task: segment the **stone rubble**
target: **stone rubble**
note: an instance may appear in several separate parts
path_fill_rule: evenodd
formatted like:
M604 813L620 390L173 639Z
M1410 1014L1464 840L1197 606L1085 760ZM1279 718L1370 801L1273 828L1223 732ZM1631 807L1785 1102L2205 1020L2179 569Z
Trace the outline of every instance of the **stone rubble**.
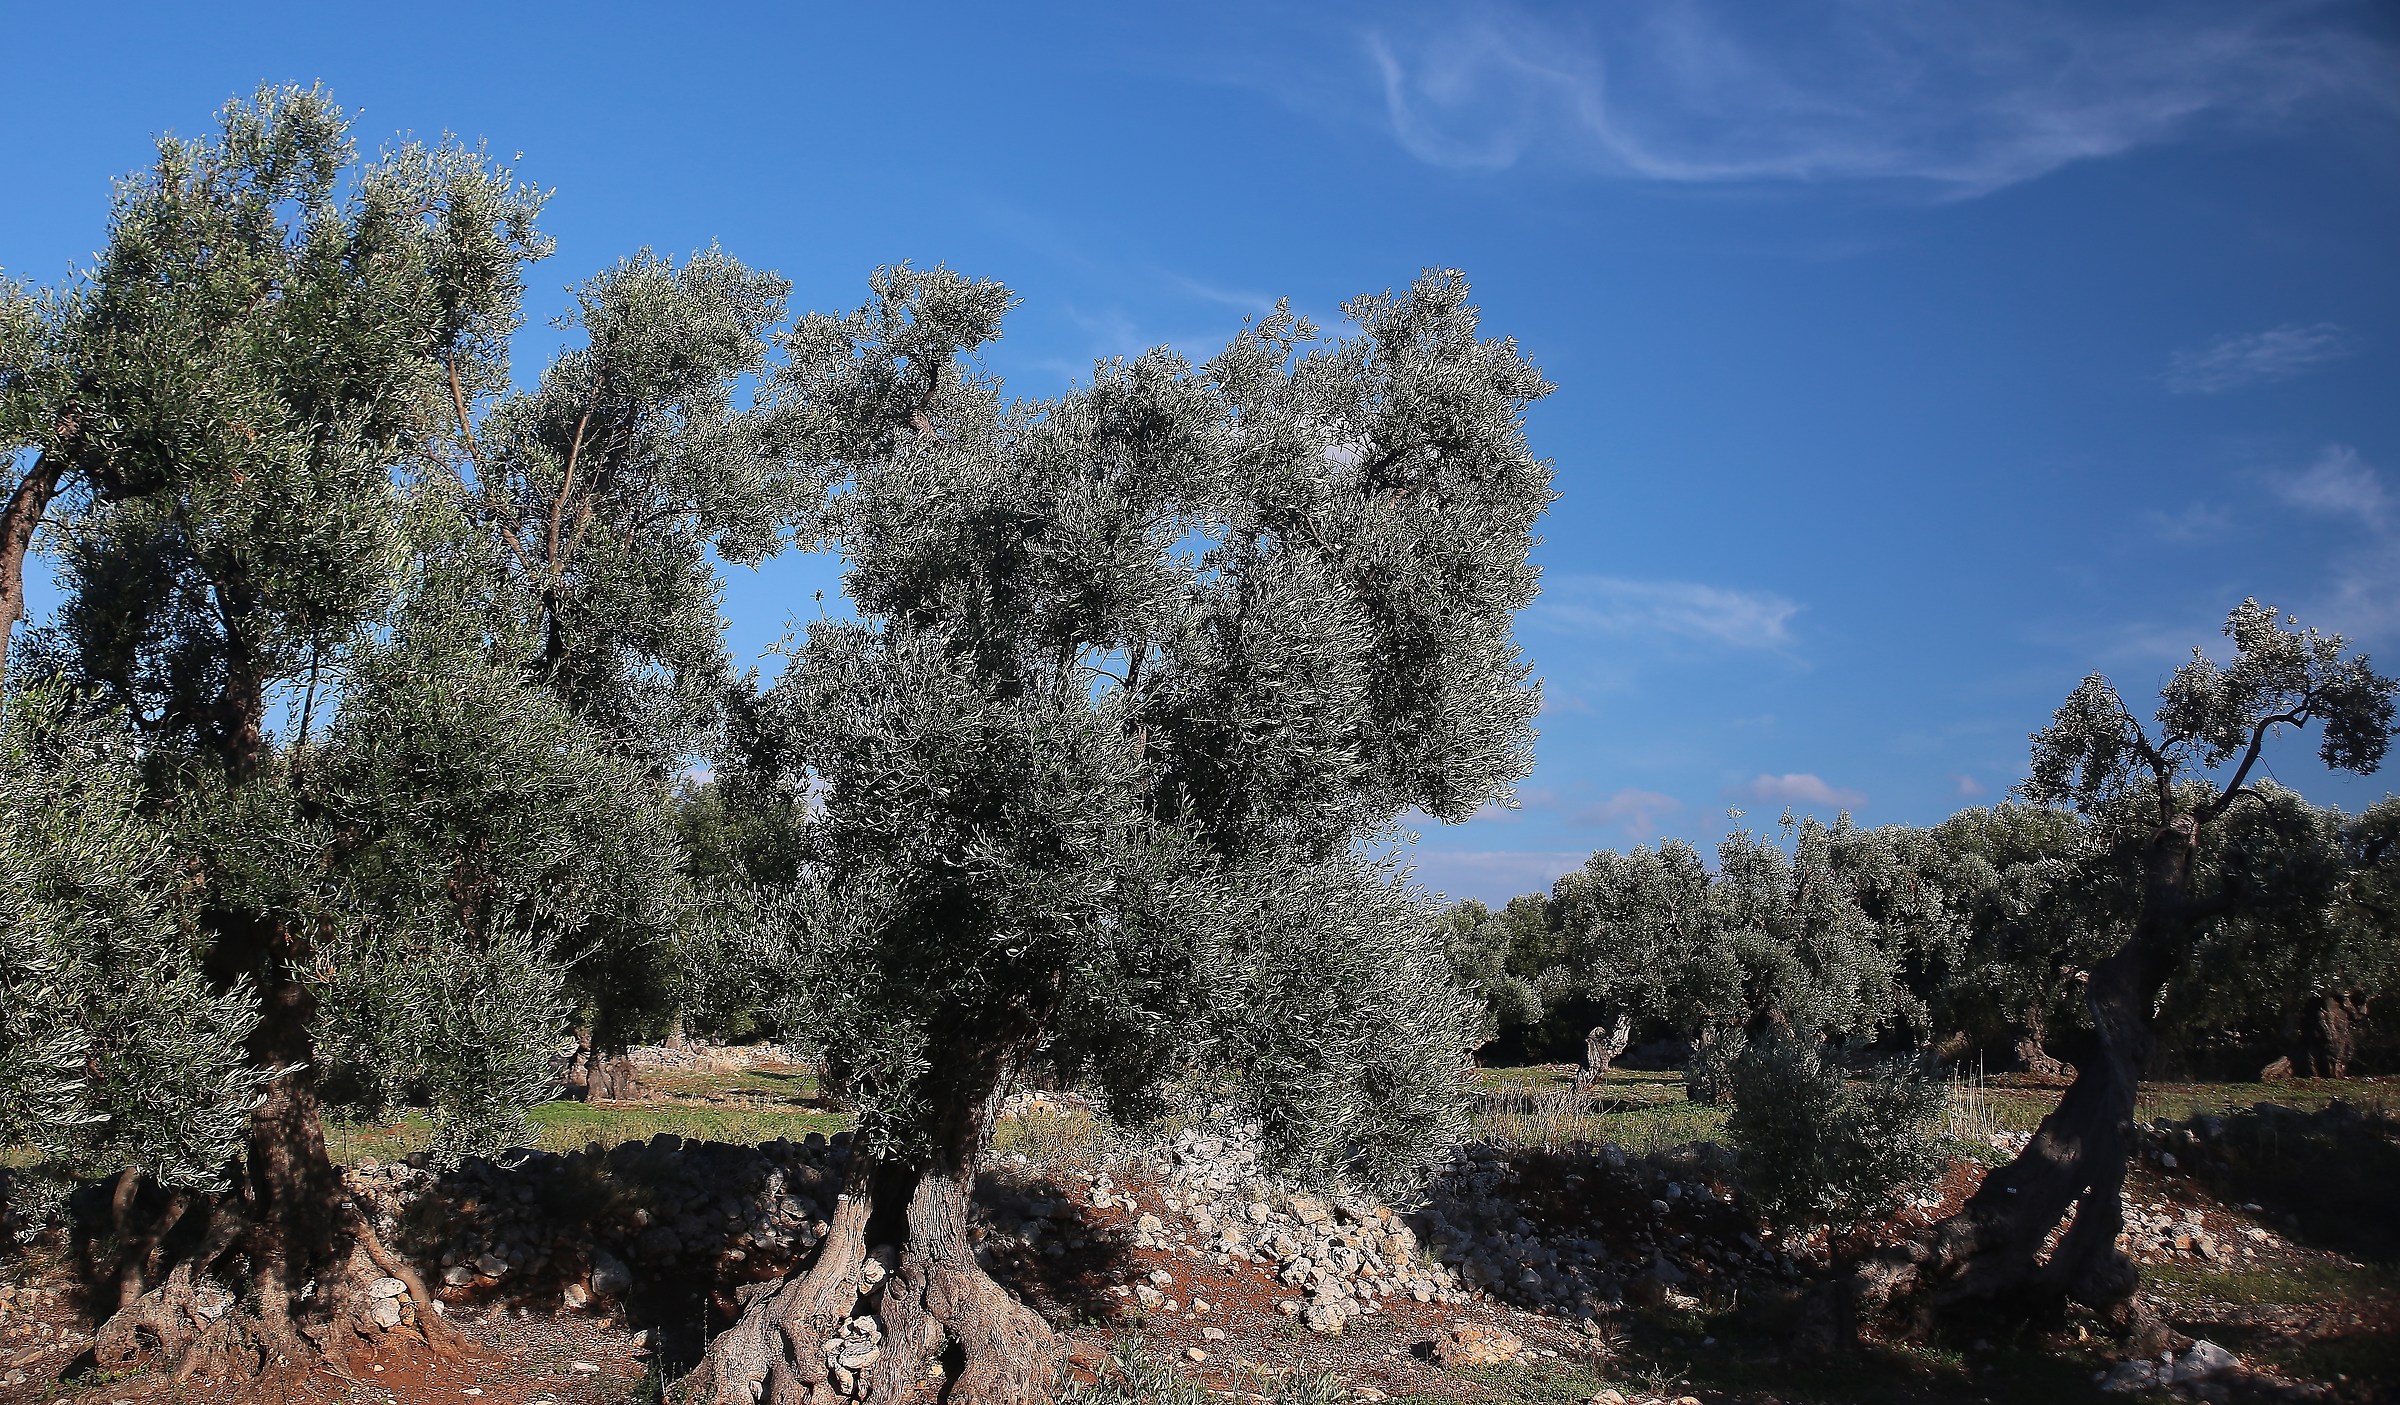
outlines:
M847 1133L747 1146L682 1141L672 1135L564 1154L527 1152L507 1165L472 1157L450 1171L437 1173L421 1156L386 1164L364 1159L345 1170L346 1184L379 1233L426 1264L437 1288L472 1293L507 1283L513 1293L535 1283L553 1285L562 1305L572 1310L623 1297L643 1276L694 1271L740 1281L782 1276L820 1243L849 1153Z

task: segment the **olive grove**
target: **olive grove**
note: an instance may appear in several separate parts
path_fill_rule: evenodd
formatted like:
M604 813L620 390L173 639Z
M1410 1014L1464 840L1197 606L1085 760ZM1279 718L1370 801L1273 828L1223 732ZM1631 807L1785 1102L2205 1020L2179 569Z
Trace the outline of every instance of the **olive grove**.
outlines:
M107 246L92 269L59 290L11 296L0 397L26 519L6 561L12 593L35 527L48 539L62 601L54 616L13 641L6 721L4 934L7 1127L44 1157L35 1174L108 1179L111 1212L85 1255L100 1266L95 1355L106 1369L155 1352L182 1373L301 1371L388 1326L373 1281L400 1279L413 1332L439 1351L456 1345L415 1273L350 1206L325 1144L324 1109L425 1106L442 1156L522 1140L524 1106L549 1093L551 1049L571 1013L570 965L672 942L688 903L656 764L571 710L531 666L530 630L494 608L496 546L456 491L461 404L504 387L525 264L545 253L537 194L463 144L405 145L362 164L322 90L269 89L226 108L210 136L162 139L154 166L120 184ZM239 1311L214 1297L238 1284Z
M1534 591L1531 527L1550 500L1548 468L1525 448L1520 415L1550 388L1508 341L1482 338L1458 275L1431 272L1406 291L1349 303L1355 334L1330 344L1286 311L1260 322L1199 368L1164 350L1096 368L1090 385L1048 401L1013 401L974 362L1014 299L999 285L905 266L880 273L858 312L799 320L768 413L825 492L814 536L842 556L850 615L812 622L779 683L742 711L743 766L798 822L805 868L762 923L789 992L862 1112L850 1183L816 1263L751 1304L694 1375L708 1400L795 1402L824 1381L827 1331L864 1309L884 1323L869 1398L899 1397L952 1347L962 1362L947 1398L979 1405L1046 1399L1054 1360L1051 1327L984 1274L965 1231L968 1196L1000 1097L1036 1066L1089 1081L1129 1118L1176 1097L1226 1097L1258 1116L1285 1163L1388 1184L1460 1121L1470 1016L1402 879L1356 850L1412 807L1454 820L1501 796L1527 771L1536 694L1509 628ZM858 1270L875 1244L897 1248L896 1273L865 1298Z

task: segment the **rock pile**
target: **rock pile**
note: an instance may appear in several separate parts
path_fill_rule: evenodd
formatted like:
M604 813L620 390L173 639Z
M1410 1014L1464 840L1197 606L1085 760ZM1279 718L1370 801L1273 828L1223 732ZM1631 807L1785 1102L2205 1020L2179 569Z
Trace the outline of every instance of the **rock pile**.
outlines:
M1221 1266L1266 1265L1290 1295L1277 1306L1319 1333L1335 1334L1388 1298L1403 1297L1420 1303L1465 1301L1463 1286L1447 1266L1425 1259L1414 1229L1390 1208L1352 1197L1323 1198L1296 1193L1264 1174L1254 1126L1186 1128L1171 1142L1138 1159L1160 1176L1156 1213L1107 1173L1086 1173L1087 1201L1096 1210L1118 1209L1134 1215L1135 1249L1193 1251ZM1130 1284L1130 1295L1146 1310L1177 1311L1161 1283Z
M1296 1194L1263 1172L1256 1129L1220 1123L1187 1130L1143 1159L1162 1176L1159 1205L1144 1207L1103 1172L1088 1176L1090 1205L1135 1213L1136 1249L1195 1247L1219 1264L1265 1263L1293 1293L1280 1307L1318 1332L1335 1333L1379 1301L1402 1295L1424 1304L1463 1304L1480 1294L1523 1309L1592 1320L1620 1302L1696 1305L1698 1292L1764 1282L1796 1282L1823 1249L1778 1245L1724 1190L1731 1155L1706 1144L1638 1158L1612 1146L1557 1151L1478 1144L1461 1149L1432 1179L1424 1202L1404 1212L1351 1197ZM1128 1290L1145 1309L1166 1308L1164 1294L1137 1284Z
M665 1045L635 1046L627 1051L627 1057L636 1067L669 1068L717 1068L765 1065L793 1065L802 1062L799 1052L786 1046L769 1043L735 1046L720 1046L694 1042L680 1047Z
M2202 1260L2225 1264L2258 1257L2260 1253L2287 1248L2285 1242L2271 1231L2257 1225L2234 1227L2194 1206L2165 1203L2128 1203L2125 1212L2126 1224L2118 1239L2118 1247L2138 1262L2149 1263Z
M568 1308L623 1295L641 1277L667 1273L737 1283L781 1276L820 1242L848 1154L847 1134L744 1146L684 1141L665 1134L648 1141L562 1154L533 1152L507 1165L472 1157L455 1169L437 1174L420 1156L392 1165L363 1160L346 1171L348 1187L379 1232L427 1266L439 1286L469 1294L506 1284L512 1295L554 1291Z
M1426 1245L1468 1283L1513 1306L1569 1317L1594 1318L1619 1302L1694 1305L1701 1291L1800 1278L1813 1248L1778 1244L1724 1190L1732 1158L1721 1149L1705 1143L1639 1158L1613 1146L1549 1150L1477 1144L1460 1150L1432 1181L1426 1203L1412 1216Z

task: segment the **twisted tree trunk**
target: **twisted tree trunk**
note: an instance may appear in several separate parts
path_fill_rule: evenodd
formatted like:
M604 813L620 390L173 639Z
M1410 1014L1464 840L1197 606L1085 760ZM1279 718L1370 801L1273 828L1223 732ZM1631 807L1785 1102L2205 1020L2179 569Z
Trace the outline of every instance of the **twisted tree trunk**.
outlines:
M2300 1057L2296 1062L2304 1077L2344 1079L2356 1056L2357 1036L2356 1025L2366 1017L2368 1006L2349 991L2323 993L2311 999L2305 1019Z
M630 1101L638 1095L638 1077L634 1066L624 1048L600 1048L596 1031L589 1026L575 1029L577 1048L564 1083L568 1098L584 1101Z
M2076 1078L2021 1154L1989 1175L1961 1210L1912 1239L1856 1264L1845 1288L1852 1332L1862 1317L1889 1317L1903 1329L1923 1332L1941 1317L1976 1312L2022 1318L2055 1311L2069 1301L2084 1304L2123 1329L2138 1326L2134 1297L2139 1272L2114 1242L2123 1227L2122 1188L2135 1146L2135 1112L2139 1076L2151 1053L2150 1005L2191 919L2188 893L2197 827L2181 816L2152 835L2145 858L2144 902L2133 932L2121 949L2092 968L2086 991L2096 1037L2095 1055L2077 1065Z
M2016 1060L2026 1072L2048 1077L2064 1076L2070 1066L2048 1052L2047 1045L2047 1032L2043 998L2037 996L2026 1010L2021 1031L2012 1051Z
M1575 1084L1579 1091L1587 1089L1608 1073L1615 1057L1622 1054L1630 1041L1631 1025L1629 1013L1620 1012L1611 1026L1597 1026L1586 1033L1584 1066L1577 1073Z
M262 1019L247 1048L251 1063L275 1074L251 1119L237 1185L216 1196L172 1195L146 1217L139 1210L139 1184L127 1177L116 1200L118 1253L94 1299L114 1307L95 1332L94 1357L102 1369L126 1369L154 1355L179 1381L199 1375L245 1379L265 1375L297 1376L395 1331L444 1355L457 1354L465 1344L437 1313L422 1279L383 1243L347 1196L324 1140L309 1027L315 1004L305 984L290 977L286 935L257 919L229 918L211 965L269 974L262 984ZM249 1307L241 1307L218 1283L247 1284ZM397 1281L400 1291L377 1296L378 1281Z
M930 1159L924 1166L876 1165L856 1152L820 1255L808 1269L752 1301L682 1384L683 1398L698 1405L821 1405L849 1399L897 1403L937 1373L949 1377L943 1398L953 1405L1042 1405L1053 1398L1058 1366L1057 1337L1046 1322L985 1273L975 1256L968 1225L976 1159L1000 1100L997 1087L978 1100L962 1099L942 1115ZM897 1233L872 1250L869 1240Z

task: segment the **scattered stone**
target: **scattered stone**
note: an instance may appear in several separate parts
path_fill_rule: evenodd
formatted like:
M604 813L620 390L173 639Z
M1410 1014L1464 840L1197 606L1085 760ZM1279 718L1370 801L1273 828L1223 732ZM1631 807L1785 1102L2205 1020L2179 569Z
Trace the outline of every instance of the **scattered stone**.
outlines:
M1435 1338L1433 1352L1435 1359L1445 1367L1453 1369L1501 1365L1516 1360L1524 1351L1523 1340L1502 1329L1468 1322L1460 1322L1453 1325Z
M614 1255L603 1250L593 1253L591 1270L587 1282L592 1294L599 1297L611 1297L623 1294L631 1286L631 1275L629 1267Z
M2238 1369L2240 1365L2239 1358L2229 1350L2211 1341L2198 1340L2174 1362L2168 1378L2172 1384L2205 1381Z

